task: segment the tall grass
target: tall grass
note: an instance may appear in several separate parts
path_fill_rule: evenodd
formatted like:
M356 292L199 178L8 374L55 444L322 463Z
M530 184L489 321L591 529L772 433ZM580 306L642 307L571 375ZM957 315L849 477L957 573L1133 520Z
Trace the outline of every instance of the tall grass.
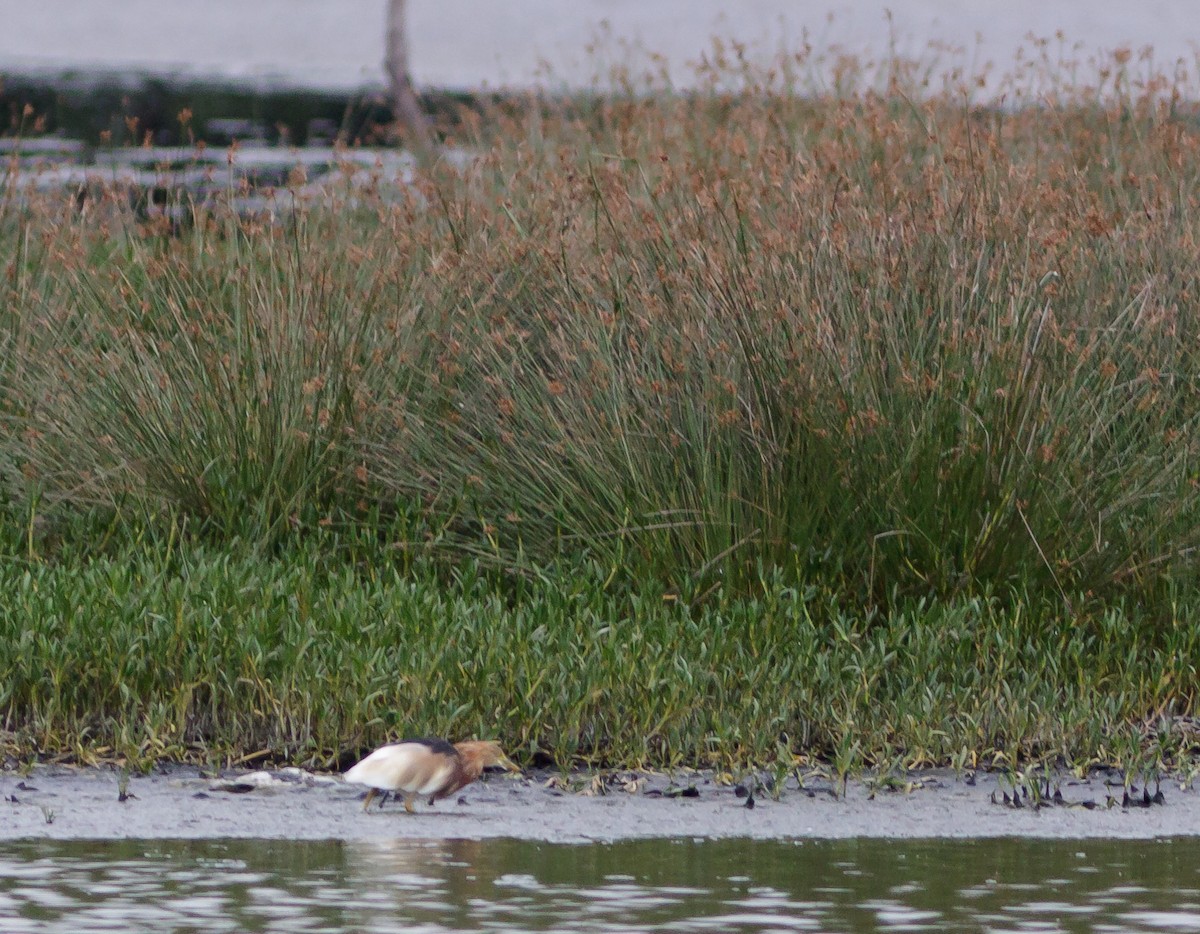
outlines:
M271 539L288 523L408 513L448 548L513 569L587 557L628 578L658 581L692 597L720 587L744 588L764 567L831 584L856 599L882 600L891 590L947 594L1020 584L1045 592L1153 596L1166 578L1190 579L1197 533L1194 305L1196 259L1194 121L1155 83L1143 90L1008 111L939 95L917 101L897 89L810 100L763 85L723 94L600 98L584 116L495 115L475 137L488 148L466 168L437 168L398 200L355 193L357 207L300 206L274 225L203 215L180 237L146 224L117 235L110 220L8 210L7 340L20 342L5 375L9 496L188 516L224 533Z
M332 253L317 261L300 250L323 236L315 214L303 232L227 225L200 229L170 244L135 237L112 245L80 245L79 265L52 279L35 301L11 311L25 333L36 332L17 362L12 418L26 438L17 458L31 490L80 506L127 504L149 514L173 513L202 520L225 534L275 538L284 524L340 496L352 502L354 448L347 442L375 371L373 360L395 348L393 337L380 331L377 310L404 273L354 262L352 243L331 244Z

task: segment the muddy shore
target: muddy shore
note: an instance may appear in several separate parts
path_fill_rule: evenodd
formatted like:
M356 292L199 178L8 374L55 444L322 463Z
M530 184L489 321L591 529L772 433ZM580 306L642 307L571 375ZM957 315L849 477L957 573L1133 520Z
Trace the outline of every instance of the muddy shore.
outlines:
M118 770L44 765L27 773L0 772L0 839L230 838L366 840L388 838L436 839L505 837L553 842L613 841L649 837L718 838L973 838L1003 836L1050 838L1200 836L1200 793L1173 780L1162 784L1162 804L1145 804L1141 787L1123 807L1124 789L1118 778L1098 775L1083 781L1061 775L1051 786L1061 793L1061 803L1036 808L1027 797L1018 809L1003 803L1012 786L1003 777L982 773L970 778L947 771L920 772L884 787L878 782L850 781L845 797L835 798L826 780L787 785L778 800L761 788L748 808L745 788L717 782L710 773L618 775L601 782L584 774L564 780L551 772L487 776L453 800L418 805L418 814L409 816L397 802L363 813L361 787L343 783L340 777L289 769L260 772L233 771L212 775L192 767L172 766L124 780Z

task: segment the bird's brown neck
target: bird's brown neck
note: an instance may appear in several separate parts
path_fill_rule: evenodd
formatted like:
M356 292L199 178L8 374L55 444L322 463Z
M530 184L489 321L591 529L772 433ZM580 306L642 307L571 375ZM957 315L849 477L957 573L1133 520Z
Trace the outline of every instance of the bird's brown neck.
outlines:
M455 769L445 787L438 793L438 797L447 797L475 781L479 778L484 769L482 757L476 750L456 748L456 758Z

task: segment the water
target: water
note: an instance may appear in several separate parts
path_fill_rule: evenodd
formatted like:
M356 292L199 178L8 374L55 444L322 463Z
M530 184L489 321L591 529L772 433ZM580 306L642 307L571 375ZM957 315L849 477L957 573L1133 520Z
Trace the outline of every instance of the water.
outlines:
M640 841L608 845L572 846L509 841L314 843L247 841L161 842L20 842L0 855L0 932L325 932L594 931L598 932L975 931L1200 931L1200 840L1180 839L1156 842L1003 840L891 842Z

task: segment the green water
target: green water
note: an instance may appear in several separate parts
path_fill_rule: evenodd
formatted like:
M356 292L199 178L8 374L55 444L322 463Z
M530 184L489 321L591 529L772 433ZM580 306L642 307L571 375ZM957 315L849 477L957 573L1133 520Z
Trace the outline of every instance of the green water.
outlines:
M1159 842L990 840L984 841L851 842L647 841L573 847L506 841L319 843L244 841L22 842L0 852L0 932L169 931L226 932L671 931L1200 931L1200 840L1179 839Z

